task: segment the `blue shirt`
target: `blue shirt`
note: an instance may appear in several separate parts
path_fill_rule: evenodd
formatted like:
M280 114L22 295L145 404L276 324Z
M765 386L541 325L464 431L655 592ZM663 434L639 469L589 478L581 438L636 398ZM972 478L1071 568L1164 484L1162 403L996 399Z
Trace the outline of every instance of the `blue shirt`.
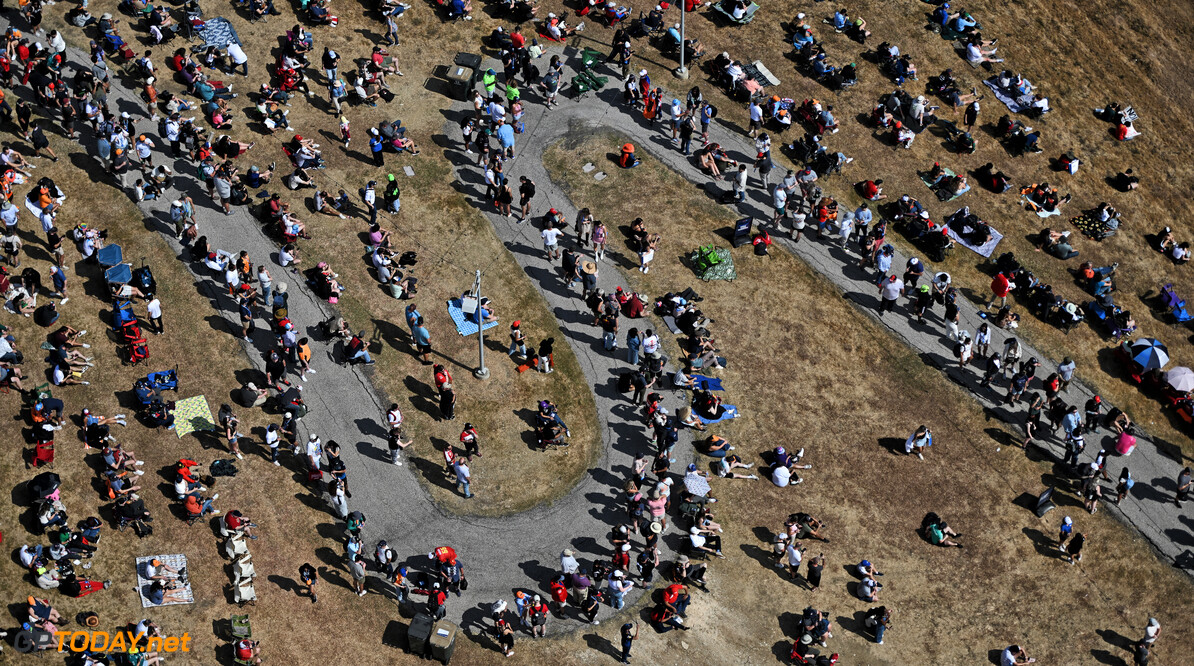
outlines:
M508 124L504 124L497 129L497 136L503 148L512 148L515 142L514 135L514 131L512 126Z
M375 153L381 152L383 150L384 146L382 138L378 136L370 139L370 147L372 152Z
M416 326L412 332L412 335L417 345L430 345L430 338L429 331L423 326Z

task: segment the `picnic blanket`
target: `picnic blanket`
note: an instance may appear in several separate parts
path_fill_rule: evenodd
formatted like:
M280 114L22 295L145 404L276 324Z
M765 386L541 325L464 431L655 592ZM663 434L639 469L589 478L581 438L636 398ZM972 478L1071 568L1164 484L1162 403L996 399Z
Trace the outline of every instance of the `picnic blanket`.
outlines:
M1050 217L1056 215L1060 215L1060 209L1055 209L1051 211L1044 210L1041 206L1032 201L1027 195L1022 195L1021 198L1025 204L1025 208L1034 211L1039 217L1044 218Z
M719 263L713 265L707 268L702 272L698 271L698 277L704 281L717 280L722 280L733 281L737 276L732 257L729 249L719 247L714 249L720 259ZM696 267L699 254L699 250L693 252L689 257L690 264Z
M176 401L175 408L171 411L175 418L175 432L178 438L196 431L216 431L216 424L209 405L204 395L200 395Z
M997 99L1003 103L1014 113L1021 113L1030 108L1033 100L1033 95L1029 94L1019 95L1018 91L1000 88L997 82L997 77L992 77L983 81L990 88Z
M693 375L692 377L695 381L695 387L698 389L712 391L720 391L724 390L720 378L710 377L699 375Z
M235 29L227 19L219 17L204 19L204 23L198 34L204 41L204 48L211 46L222 49L231 43L242 44Z
M966 241L954 231L951 227L947 227L948 234L956 243L974 251L984 257L988 258L992 256L996 247L1003 237L1002 233L991 227L991 240L980 246L974 246Z
M137 587L143 608L158 607L150 602L148 594L152 581L146 578L146 567L151 560L156 559L181 572L185 572L187 564L186 556L182 554L160 554L140 557L136 558ZM169 601L159 606L165 606L193 604L195 600L192 588L188 579L185 575L179 578L180 588L185 590L186 601Z
M707 419L694 410L693 412L702 423L706 425L730 419L737 418L739 414L736 406L723 404L722 406L724 410L721 417L717 419Z
M1107 234L1110 230L1106 223L1094 218L1092 214L1087 213L1070 219L1070 222L1076 226L1083 234L1095 240L1101 241Z
M966 188L955 194L950 194L942 189L929 178L929 172L918 172L918 175L924 184L936 194L939 201L948 202L958 198L964 194L970 191L971 187L968 183ZM948 168L942 168L946 177L956 177L956 172Z
M478 325L467 318L461 307L462 303L461 299L452 299L447 302L447 308L450 316L454 322L458 333L463 336L475 335L478 331ZM487 330L498 325L497 321L485 323L481 330Z

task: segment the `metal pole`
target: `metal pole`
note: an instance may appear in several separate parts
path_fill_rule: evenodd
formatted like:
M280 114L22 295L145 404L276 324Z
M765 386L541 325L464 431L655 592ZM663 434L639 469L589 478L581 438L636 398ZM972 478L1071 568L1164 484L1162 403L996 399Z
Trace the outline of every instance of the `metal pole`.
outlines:
M477 302L478 340L479 366L474 372L475 377L483 380L489 378L489 369L485 366L484 353L484 346L483 329L484 318L481 311L481 272L477 269L475 280L475 295Z
M675 75L679 78L684 79L688 79L688 73L685 64L686 21L686 0L679 0L681 14L680 31L681 38L679 48L680 52L679 57L680 67L675 71Z

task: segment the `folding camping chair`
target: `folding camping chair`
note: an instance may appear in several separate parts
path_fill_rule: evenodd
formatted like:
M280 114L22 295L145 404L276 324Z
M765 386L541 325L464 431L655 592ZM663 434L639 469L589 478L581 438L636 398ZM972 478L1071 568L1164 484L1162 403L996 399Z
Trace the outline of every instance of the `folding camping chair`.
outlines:
M1163 306L1174 318L1177 323L1182 323L1194 319L1194 315L1192 315L1185 309L1186 301L1178 296L1175 291L1171 282L1162 286L1160 294L1160 299Z
M46 442L38 442L32 452L31 463L34 468L38 468L45 465L53 469L54 463L54 457L55 449L53 440Z

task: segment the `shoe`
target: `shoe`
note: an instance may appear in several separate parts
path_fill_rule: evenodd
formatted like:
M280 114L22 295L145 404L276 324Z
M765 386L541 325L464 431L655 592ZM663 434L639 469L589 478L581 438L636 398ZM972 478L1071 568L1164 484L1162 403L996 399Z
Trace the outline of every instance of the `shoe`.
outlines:
M213 495L211 499L214 501L215 500L219 498L219 493L217 493Z
M137 476L141 476L145 474L144 470L135 470L134 473Z
M280 462L275 460L273 463L276 466L280 466Z
M800 484L804 482L804 478L797 478L797 480L791 483L793 484L790 485L796 485Z
M757 480L758 477L757 476L752 474L752 475L747 476L746 478L754 480Z
M806 449L802 448L797 451L796 456L797 459L801 458L804 456L805 450Z
M924 460L923 455L924 454L918 453L917 455L918 459L923 461Z
M236 455L237 459L242 459L245 457L239 452L237 452Z

